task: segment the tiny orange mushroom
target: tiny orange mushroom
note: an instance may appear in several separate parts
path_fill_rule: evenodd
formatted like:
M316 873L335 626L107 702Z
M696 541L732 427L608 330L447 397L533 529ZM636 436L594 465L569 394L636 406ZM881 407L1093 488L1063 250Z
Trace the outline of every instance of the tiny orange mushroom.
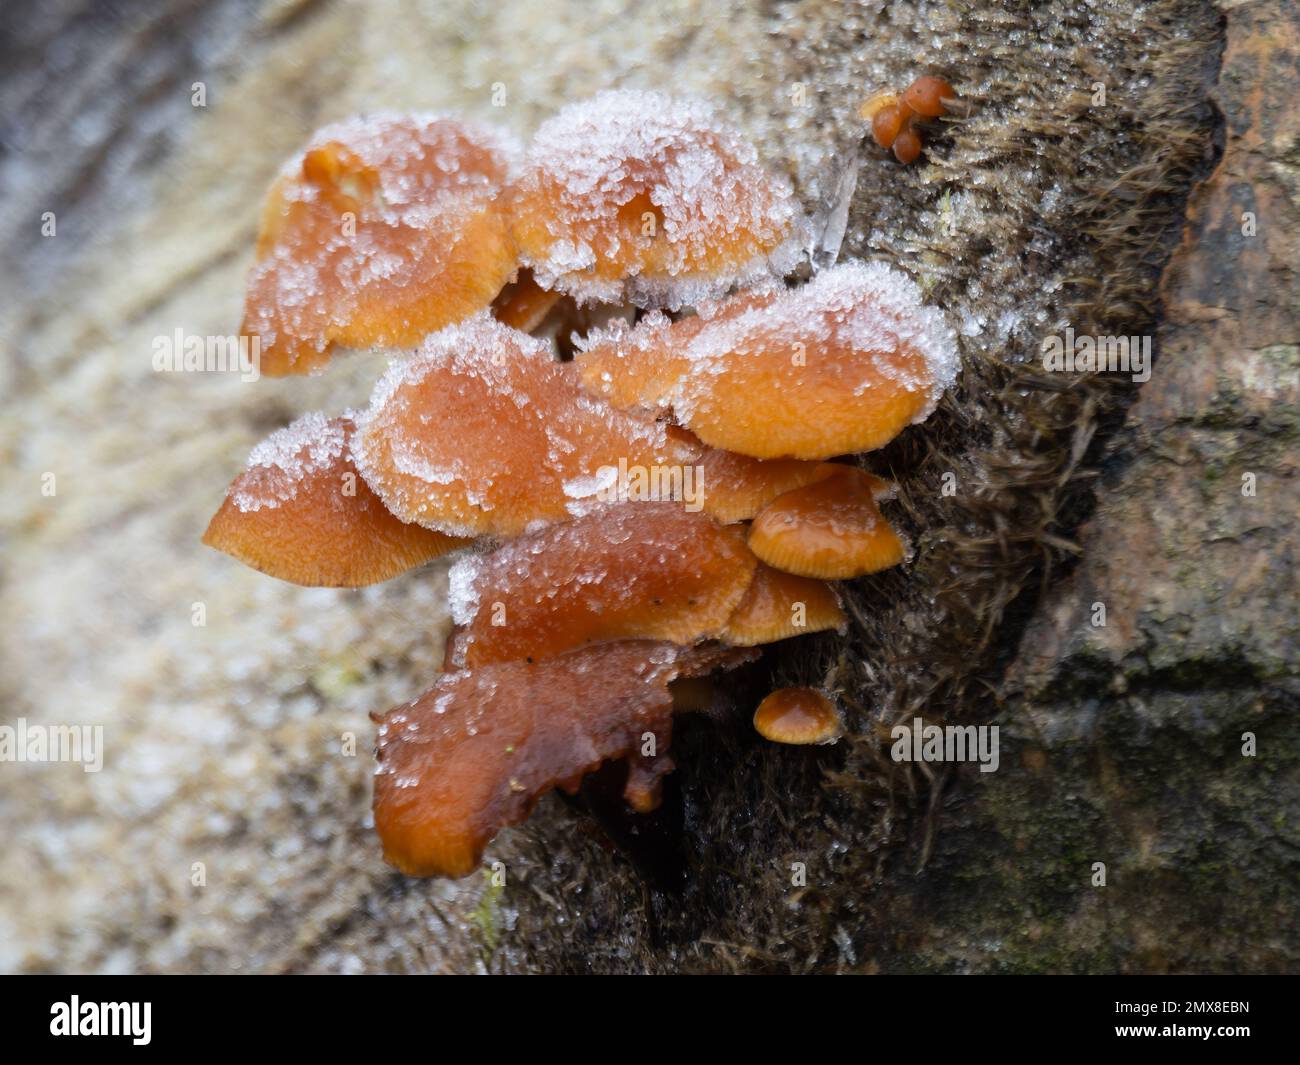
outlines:
M499 193L506 182L513 148L496 134L449 119L418 115L381 114L334 124L319 131L305 150L289 162L272 187L262 217L255 264L248 280L242 333L260 340L261 371L273 376L321 370L335 347L408 346L429 332L486 308L517 268Z
M755 729L765 738L777 743L801 745L833 743L842 734L842 728L839 716L832 701L820 690L809 688L784 688L770 693L760 704L755 713L753 721Z
M922 149L922 144L919 134L913 129L909 127L900 131L892 142L892 150L897 161L905 165L912 163L919 157Z
M564 109L540 127L526 153L520 177L508 190L514 237L523 260L544 288L560 290L580 300L677 308L768 274L782 275L798 260L797 209L790 183L765 171L754 148L734 131L716 122L708 105L651 92L610 91Z
M885 91L875 93L861 105L860 115L870 123L872 137L879 146L892 149L896 159L904 165L914 162L920 155L923 145L921 135L915 124L947 114L949 104L957 98L950 84L939 76L927 75L918 78L899 96L891 92Z
M918 115L927 118L935 118L946 114L948 110L946 102L956 100L956 94L951 85L943 78L932 75L924 75L912 82L902 95L902 103Z
M730 646L755 646L824 630L843 630L846 620L835 589L827 582L786 573L760 563L745 595L728 621L721 638Z
M673 766L666 754L671 738L673 705L670 682L749 662L754 652L710 646L689 649L647 641L627 641L586 647L537 663L514 661L442 675L434 687L412 702L392 709L379 720L373 814L387 860L408 875L462 877L474 872L486 846L501 828L524 821L542 794L556 787L575 793L585 775L609 760L635 755L624 794L636 810L650 810L658 803L658 779ZM639 758L646 733L656 737L656 758Z
M452 613L459 628L450 645L453 666L473 668L513 659L543 660L586 643L639 638L666 640L683 646L720 633L752 582L756 562L738 530L723 527L701 513L690 513L674 502L624 502L519 538L486 555L467 557L453 567L450 577Z
M465 545L469 542L406 523L393 516L360 478L349 455L353 424L349 417L328 418L316 412L271 435L252 451L247 469L236 478L203 537L203 542L262 572L293 583L312 586L356 587L377 583Z
M822 459L881 447L910 423L925 419L955 375L957 360L954 335L939 312L922 304L920 288L904 275L882 265L847 262L823 271L803 287L720 304L706 321L653 322L645 334L636 329L598 338L576 359L585 387L616 405L664 410L711 446L758 458Z
M897 135L906 127L908 119L908 111L902 104L897 95L891 92L878 92L863 103L860 109L860 116L870 122L873 138L880 147L891 148Z
M833 476L777 498L754 519L749 534L749 548L767 565L802 576L823 579L848 579L865 575L899 564L905 555L903 543L880 512L876 502L889 488L883 481L855 467L841 466Z
M515 537L536 524L562 521L593 508L618 477L620 459L628 466L649 469L683 464L693 452L681 443L668 440L664 427L645 417L616 410L584 393L573 364L556 362L546 344L484 315L429 336L416 356L394 365L376 386L368 411L361 417L353 454L366 481L399 518L455 535Z

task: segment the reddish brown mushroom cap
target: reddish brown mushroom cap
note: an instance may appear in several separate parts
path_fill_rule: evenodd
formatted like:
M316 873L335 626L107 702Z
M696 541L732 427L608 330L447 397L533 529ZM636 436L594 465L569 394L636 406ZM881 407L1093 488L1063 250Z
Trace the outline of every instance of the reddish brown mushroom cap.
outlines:
M956 94L951 85L942 77L927 75L916 79L902 94L902 102L915 113L926 118L935 118L947 113L946 103L956 99Z
M547 658L586 643L642 638L688 644L721 631L750 584L756 564L740 533L672 503L621 503L514 540L488 555L467 557L453 568L450 579L453 617L460 628L451 645L452 665L472 668L506 660Z
M202 541L269 575L301 585L355 587L377 583L469 543L401 521L389 512L361 479L352 463L349 446L354 426L349 418L309 414L268 438L251 453L248 468L235 479Z
M892 142L893 153L898 162L907 165L919 158L922 148L922 141L917 131L909 127L901 130Z
M577 360L586 388L620 406L650 407L669 412L710 446L758 458L819 459L882 447L907 425L926 417L957 372L955 337L939 312L922 304L919 287L905 276L883 265L850 262L825 270L803 287L723 303L706 316L671 324L660 320L617 335L599 335Z
M656 760L635 759L625 794L636 809L651 809L657 800L658 778L672 767L665 755L672 735L670 681L742 664L753 653L716 647L685 649L666 644L638 641L592 646L534 664L516 661L443 675L433 688L412 702L388 711L379 727L374 798L375 823L388 861L409 875L462 877L474 871L488 842L502 828L525 820L541 795L556 786L575 791L583 776L605 761L640 752L646 733L656 737Z
M878 145L885 148L891 147L896 137L906 125L909 115L896 94L888 91L874 93L860 106L860 116L870 123L873 138Z
M319 131L302 154L289 162L271 189L262 217L257 262L249 276L242 333L261 340L261 369L269 375L310 372L325 365L334 347L411 346L427 333L485 308L515 271L516 261L503 208L496 197L506 180L511 147L494 134L449 119L409 115L377 115L335 124Z
M721 638L731 646L754 646L823 630L843 630L846 620L834 587L826 582L783 572L761 563L749 588L727 623Z
M846 579L866 575L899 563L905 555L902 542L878 509L876 501L887 488L884 482L854 467L843 466L831 477L781 496L756 516L749 533L749 547L765 564L787 572L822 579Z
M783 274L797 261L796 205L789 182L764 170L754 148L736 132L717 122L706 104L649 92L613 91L567 107L540 127L527 151L520 176L509 191L513 234L522 258L545 288L555 288L581 300L677 308L769 273Z
M619 464L646 469L679 466L692 454L669 441L661 424L611 408L583 391L573 364L554 361L546 344L483 315L428 337L418 355L394 365L376 386L369 409L361 419L353 454L367 482L398 517L455 535L516 536L535 524L562 521L597 506L617 479Z
M771 693L760 704L755 713L753 721L755 729L765 738L777 743L801 745L832 743L840 736L842 729L838 713L830 699L823 692L809 688L784 688Z

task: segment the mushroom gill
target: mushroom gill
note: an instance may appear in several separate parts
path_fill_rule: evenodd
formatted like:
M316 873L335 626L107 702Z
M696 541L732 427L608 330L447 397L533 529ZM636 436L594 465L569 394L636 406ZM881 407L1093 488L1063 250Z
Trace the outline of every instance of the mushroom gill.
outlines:
M513 147L498 134L449 119L423 115L379 114L337 123L318 131L304 151L289 161L271 188L263 211L255 264L248 279L242 334L260 338L261 370L272 377L322 369L334 348L414 345L424 334L486 308L515 271L516 259L498 194L506 181Z
M673 705L670 682L740 665L754 653L714 646L686 649L663 643L632 640L583 648L540 662L511 661L443 675L431 689L412 702L393 708L379 720L373 813L387 861L409 875L463 877L476 869L485 847L501 828L524 821L542 794L556 787L575 793L583 776L605 762L643 751L647 737L654 737L656 761L639 756L628 779L627 798L636 809L652 809L657 800L659 776L673 765L664 755L671 740Z
M349 449L354 425L349 417L328 418L313 412L271 435L252 451L246 469L235 479L203 537L203 542L262 572L293 583L313 586L356 587L377 583L465 545L466 541L403 522L389 512L356 472Z

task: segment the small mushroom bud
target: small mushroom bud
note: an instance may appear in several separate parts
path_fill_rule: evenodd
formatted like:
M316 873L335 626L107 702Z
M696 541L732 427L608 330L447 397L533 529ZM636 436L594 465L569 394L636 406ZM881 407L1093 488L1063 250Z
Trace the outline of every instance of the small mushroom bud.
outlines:
M956 100L956 94L948 82L937 76L927 75L916 79L903 93L902 102L918 115L928 118L936 118L948 112L944 101Z
M896 104L885 108L878 112L872 122L872 135L877 144L888 149L894 145L898 137L904 130L908 120L906 112L902 106Z
M915 161L920 155L922 144L919 134L910 127L901 131L893 141L892 146L893 153L898 162L907 165Z
M834 743L842 733L841 721L834 705L823 692L810 688L784 688L771 693L760 704L755 713L753 721L755 729L765 738L777 743L799 745Z

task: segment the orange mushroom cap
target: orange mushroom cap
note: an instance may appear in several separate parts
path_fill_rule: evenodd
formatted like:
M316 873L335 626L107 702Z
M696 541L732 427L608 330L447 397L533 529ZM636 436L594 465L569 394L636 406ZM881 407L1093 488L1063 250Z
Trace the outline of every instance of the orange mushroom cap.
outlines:
M453 567L450 577L453 620L462 628L450 644L454 666L477 667L506 660L548 658L585 643L640 638L689 644L722 631L752 580L756 562L738 532L670 502L611 504L588 515L520 537L488 555L468 556Z
M773 692L761 702L755 713L753 721L755 729L765 738L777 743L802 745L832 743L839 737L842 731L840 719L833 703L823 692L810 688L785 688Z
M657 802L657 778L671 769L671 760L663 757L670 742L673 710L669 682L750 661L754 653L715 647L686 649L642 640L586 647L537 663L515 661L443 675L433 687L411 703L393 708L382 718L377 737L374 816L387 861L409 875L462 877L474 871L488 842L501 828L524 821L542 794L557 786L576 791L583 777L605 761L640 752L646 732L656 736L656 761L636 760L624 794L637 809L650 809Z
M514 237L523 260L545 289L556 288L582 301L625 302L675 309L768 274L784 275L799 258L797 208L789 182L765 171L754 148L733 130L717 123L708 105L651 92L611 91L567 107L540 127L526 154L521 174L509 192Z
M919 157L922 149L922 140L916 130L909 127L901 130L892 142L892 151L898 162L905 165L909 165Z
M884 91L873 94L860 106L860 116L870 123L873 138L880 147L889 148L907 123L908 113L895 93Z
M835 589L824 581L793 575L760 563L744 597L728 621L721 638L731 646L754 646L823 630L843 630L846 620Z
M465 541L403 522L389 512L359 476L349 455L353 424L348 417L329 418L315 412L274 433L253 450L246 470L235 479L203 537L203 542L267 574L299 585L357 587L380 582L469 543Z
M513 148L496 134L449 119L422 115L380 114L334 124L319 131L301 154L290 161L272 187L263 214L256 262L248 280L242 333L261 338L261 371L274 376L318 370L327 362L333 347L409 346L429 332L486 308L515 271L516 259L498 193L506 181Z
M357 465L370 485L398 517L455 535L517 536L535 523L561 521L593 508L616 484L620 463L645 469L684 466L693 452L668 440L663 425L612 408L583 392L573 364L556 362L544 343L482 315L428 337L417 356L395 364L376 386L369 410L361 417L354 449Z
M846 579L866 575L899 563L905 554L902 542L880 512L875 501L888 491L886 483L855 467L843 466L832 476L777 498L754 519L749 534L749 547L760 560L777 569L807 577L826 579Z
M927 75L916 79L902 94L902 102L918 115L928 118L936 118L946 113L948 109L945 102L957 98L952 86L942 77Z
M765 284L721 301L704 301L696 314L674 321L660 311L650 311L634 325L618 318L604 327L595 328L576 341L579 352L577 357L584 386L619 408L655 412L667 406L674 388L692 369L687 352L688 344L713 320L725 317L738 317L743 311L769 306L783 289L774 284Z
M676 440L686 448L696 448L692 462L696 471L699 499L703 511L721 523L733 523L751 519L770 502L789 491L824 478L834 472L832 464L795 459L762 460L707 446L689 431L676 426L669 426L667 432L670 440Z
M883 265L848 262L825 270L803 287L719 304L705 321L653 322L645 335L639 329L600 335L577 360L585 387L619 406L665 409L709 445L758 458L824 458L882 447L908 424L926 418L957 373L956 339L939 312L922 304L920 289L909 278Z

